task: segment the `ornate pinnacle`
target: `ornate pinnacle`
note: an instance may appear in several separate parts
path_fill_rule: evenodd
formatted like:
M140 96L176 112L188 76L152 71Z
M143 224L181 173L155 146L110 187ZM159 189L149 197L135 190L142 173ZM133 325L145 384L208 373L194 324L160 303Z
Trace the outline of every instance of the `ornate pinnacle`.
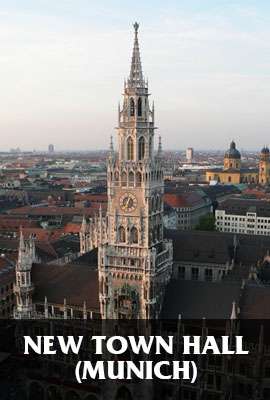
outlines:
M232 306L232 310L230 319L233 320L235 320L237 318L236 305L235 301L233 301Z
M24 250L25 248L24 236L23 235L22 227L20 225L20 235L19 246L19 250Z
M110 151L112 154L114 150L113 145L113 137L111 134L110 141Z
M139 27L139 25L136 21L133 25L135 31L135 35L137 35Z
M162 150L162 144L161 137L159 134L158 152L158 155L161 156Z

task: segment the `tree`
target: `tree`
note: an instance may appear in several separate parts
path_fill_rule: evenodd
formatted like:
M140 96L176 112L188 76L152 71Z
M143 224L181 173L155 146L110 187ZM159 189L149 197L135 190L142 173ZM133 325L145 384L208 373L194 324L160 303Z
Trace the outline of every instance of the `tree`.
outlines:
M211 213L209 213L205 215L201 217L200 216L199 223L195 228L196 230L205 231L214 231L215 229L215 216Z

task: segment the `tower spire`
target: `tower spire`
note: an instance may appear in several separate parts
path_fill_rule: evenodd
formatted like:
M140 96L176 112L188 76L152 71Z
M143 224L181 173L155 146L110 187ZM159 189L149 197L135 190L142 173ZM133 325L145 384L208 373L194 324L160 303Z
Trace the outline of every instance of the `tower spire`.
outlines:
M128 86L135 88L138 87L144 87L144 82L141 63L140 56L138 37L138 33L139 25L136 21L133 26L134 28L134 42L132 58L131 65L130 74L128 82Z
M20 232L19 247L19 251L23 251L25 248L24 236L23 235L22 227L20 225Z

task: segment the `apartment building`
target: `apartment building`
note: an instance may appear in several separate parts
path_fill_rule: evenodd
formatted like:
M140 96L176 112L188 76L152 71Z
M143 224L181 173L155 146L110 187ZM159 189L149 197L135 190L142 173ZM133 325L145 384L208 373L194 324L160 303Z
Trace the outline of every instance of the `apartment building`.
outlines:
M220 204L215 212L216 224L216 229L222 232L226 232L259 235L270 235L270 201L254 199L231 198Z
M164 197L164 201L165 205L169 206L176 214L174 219L175 223L175 226L167 225L165 219L165 227L171 229L187 230L191 230L195 228L199 223L201 217L211 212L212 210L212 203L209 197L202 191L197 190L195 191L180 192L170 193L165 193Z

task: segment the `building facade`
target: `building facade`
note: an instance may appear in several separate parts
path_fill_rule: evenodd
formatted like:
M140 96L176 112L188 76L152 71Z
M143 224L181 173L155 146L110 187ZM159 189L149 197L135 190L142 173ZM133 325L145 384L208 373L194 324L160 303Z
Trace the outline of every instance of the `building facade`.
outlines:
M194 156L194 151L192 147L188 147L186 150L186 159L188 163L192 163Z
M102 318L154 318L159 315L166 286L170 279L172 267L172 244L163 238L163 199L164 185L160 141L157 155L154 154L154 139L155 123L154 106L150 107L148 85L143 76L140 58L138 39L138 24L134 23L134 29L135 35L130 74L128 79L124 86L124 95L123 104L118 113L118 153L114 153L112 146L108 162L107 176L108 188L107 235L107 243L103 243L99 248L98 266L99 272L99 293Z
M233 198L227 200L220 204L215 212L216 225L216 229L222 232L226 232L246 234L257 235L270 235L270 201L250 199Z
M199 224L201 217L208 214L212 212L212 203L210 199L204 192L200 191L190 191L192 192L174 193L165 193L164 199L165 203L176 213L176 217L171 219L169 215L165 220L165 225L167 229L191 230L195 228ZM167 211L171 213L170 209ZM173 227L173 221L175 224Z

